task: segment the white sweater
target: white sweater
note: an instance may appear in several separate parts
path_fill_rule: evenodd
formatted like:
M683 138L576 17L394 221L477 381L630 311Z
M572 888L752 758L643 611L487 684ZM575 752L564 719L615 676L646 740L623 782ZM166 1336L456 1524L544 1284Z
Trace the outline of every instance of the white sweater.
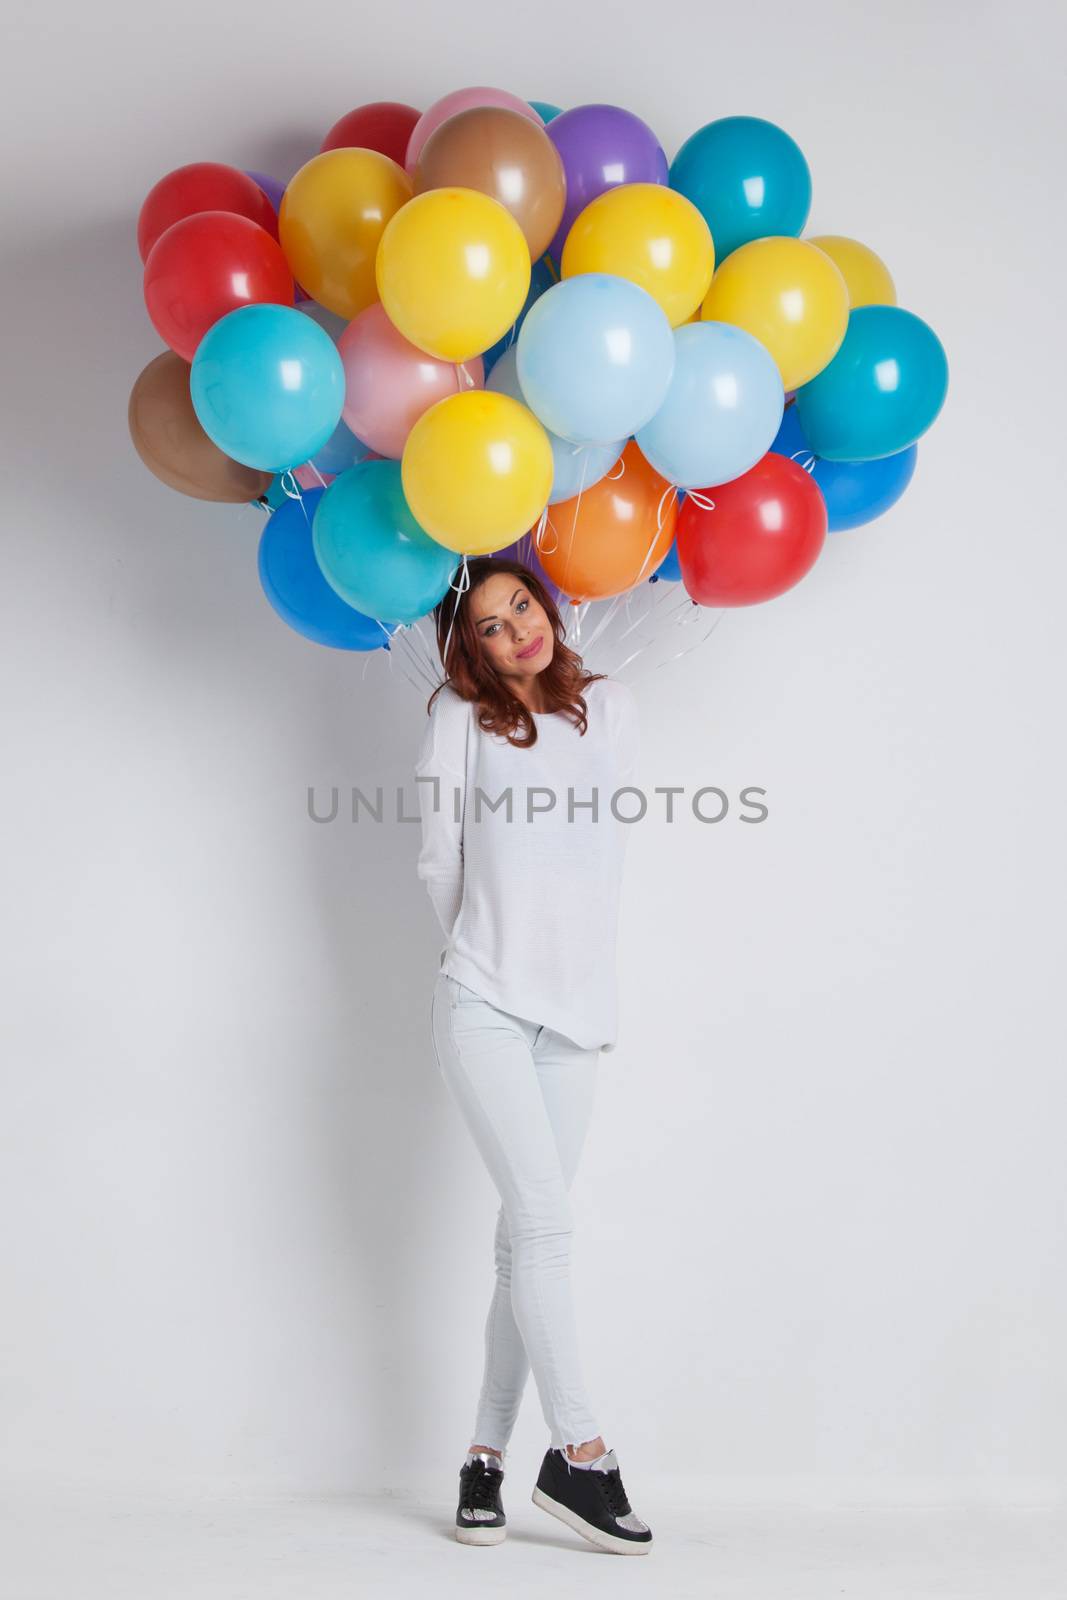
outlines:
M539 740L526 750L478 727L478 708L446 685L435 699L415 767L423 837L416 871L425 883L447 941L440 968L504 1011L558 1031L584 1048L614 1049L617 1035L616 935L622 870L631 824L617 819L610 806L615 790L633 782L639 746L637 701L627 685L606 677L585 688L589 724L584 737L563 713L534 713ZM635 795L623 796L617 805L620 817L632 817L642 810Z

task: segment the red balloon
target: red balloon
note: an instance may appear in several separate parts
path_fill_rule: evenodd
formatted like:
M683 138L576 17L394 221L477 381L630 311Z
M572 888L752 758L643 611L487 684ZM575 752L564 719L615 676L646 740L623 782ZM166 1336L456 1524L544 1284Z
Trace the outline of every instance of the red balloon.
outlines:
M176 222L197 213L218 210L236 213L256 223L277 240L277 216L267 197L257 184L242 171L222 163L199 162L180 167L159 180L146 197L140 212L137 229L138 246L142 261L146 262L151 249L163 232Z
M154 244L145 267L144 290L147 311L159 335L179 355L190 363L203 336L218 319L235 309L253 303L294 304L294 281L279 244L259 225L242 216L222 211L205 211L175 222Z
M712 510L688 493L678 514L676 541L683 584L690 597L703 606L724 607L754 604L774 598L798 583L816 562L827 536L826 502L812 477L794 460L770 452L740 478L694 493L715 505Z
M333 126L322 142L320 153L339 148L358 147L371 149L390 157L403 168L410 134L422 113L405 104L394 102L375 102L350 111Z

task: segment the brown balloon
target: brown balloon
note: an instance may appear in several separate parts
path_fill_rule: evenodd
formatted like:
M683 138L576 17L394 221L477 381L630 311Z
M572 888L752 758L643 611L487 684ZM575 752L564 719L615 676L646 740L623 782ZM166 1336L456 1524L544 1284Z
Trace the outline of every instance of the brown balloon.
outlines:
M511 213L524 232L534 261L545 253L562 220L566 197L566 183L562 161L543 127L515 111L491 106L470 108L447 119L426 139L414 172L414 193L454 186L470 188L495 198Z
M191 497L215 502L236 503L251 501L266 493L273 476L232 460L211 441L199 422L191 400L188 363L169 349L152 360L136 380L129 399L128 419L131 438L143 462L156 477L169 486Z

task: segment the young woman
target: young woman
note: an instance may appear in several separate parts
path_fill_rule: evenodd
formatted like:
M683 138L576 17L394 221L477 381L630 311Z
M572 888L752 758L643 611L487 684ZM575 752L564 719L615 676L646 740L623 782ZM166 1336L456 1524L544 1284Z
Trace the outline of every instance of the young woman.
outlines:
M432 1000L431 1024L437 1062L500 1195L495 1240L496 1281L485 1327L485 1366L471 1444L461 1469L455 1536L468 1544L500 1543L507 1530L500 1495L506 1450L531 1369L551 1438L532 1496L536 1503L606 1551L635 1555L651 1548L651 1530L630 1508L614 1451L606 1446L585 1389L570 1282L572 1223L568 1194L590 1120L600 1051L616 1047L615 953L618 900L628 829L611 807L615 791L631 782L638 748L637 704L625 684L585 672L579 656L565 644L560 614L543 584L521 563L481 556L468 560L469 587L450 590L433 614L446 678L430 698L430 719L416 765L423 836L418 864L446 939Z

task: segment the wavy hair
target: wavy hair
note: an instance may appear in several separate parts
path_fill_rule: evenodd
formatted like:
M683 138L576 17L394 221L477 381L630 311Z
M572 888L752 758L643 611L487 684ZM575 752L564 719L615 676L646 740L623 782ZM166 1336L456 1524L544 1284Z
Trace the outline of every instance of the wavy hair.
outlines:
M460 593L451 587L430 614L435 627L438 650L446 675L428 700L427 712L444 687L451 687L462 699L479 704L479 726L486 732L501 735L520 749L536 744L538 736L535 718L492 666L485 655L473 620L472 601L475 593L488 577L504 572L512 573L522 582L546 612L556 640L552 659L538 676L547 702L546 712L564 712L583 735L588 727L584 689L607 674L586 672L580 656L564 643L565 627L555 603L544 584L532 570L520 561L492 556L468 557L469 587Z

